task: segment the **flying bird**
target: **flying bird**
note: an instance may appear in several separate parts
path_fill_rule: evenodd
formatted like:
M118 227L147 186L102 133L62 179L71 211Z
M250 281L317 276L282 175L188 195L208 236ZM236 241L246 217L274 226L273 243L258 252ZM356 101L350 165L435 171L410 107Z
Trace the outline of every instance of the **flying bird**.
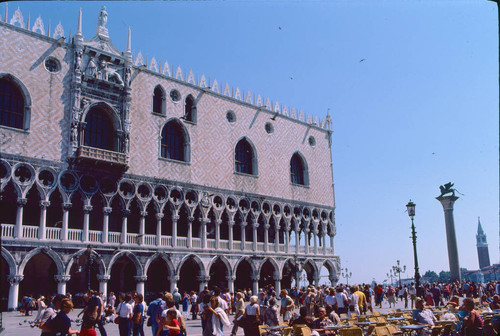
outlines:
M274 121L275 121L277 116L278 116L278 113L276 113L273 117L269 118Z
M366 61L365 60L365 58L364 58L359 61L360 62Z
M282 27L281 26L277 27L280 29L278 30L282 30Z

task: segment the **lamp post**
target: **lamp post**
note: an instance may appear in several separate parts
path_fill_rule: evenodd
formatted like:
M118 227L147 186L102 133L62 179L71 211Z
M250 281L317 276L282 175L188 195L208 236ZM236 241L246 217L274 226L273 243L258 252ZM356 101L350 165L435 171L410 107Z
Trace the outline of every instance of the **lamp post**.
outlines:
M411 223L412 236L411 236L413 244L414 260L415 273L414 275L417 292L419 290L420 286L420 277L418 263L417 251L416 240L416 233L414 224L415 208L415 203L414 203L410 200L407 205L406 204L408 214L411 219Z
M393 272L395 276L398 275L399 281L399 285L401 288L401 273L403 273L406 271L406 267L404 264L401 268L400 264L400 260L397 260L397 265L393 266L392 267Z
M391 287L392 285L393 287L393 278L395 278L395 274L394 276L393 271L394 270L390 269L389 273L386 274L387 276L390 280Z
M86 265L87 271L87 289L90 290L91 286L91 270L93 262L92 249L91 245L88 245L87 248L86 252L85 252L87 256L87 261Z
M352 277L352 272L349 272L347 268L346 267L343 271L342 269L342 274L341 274L346 280L347 287L349 285L348 281L350 280L348 279Z

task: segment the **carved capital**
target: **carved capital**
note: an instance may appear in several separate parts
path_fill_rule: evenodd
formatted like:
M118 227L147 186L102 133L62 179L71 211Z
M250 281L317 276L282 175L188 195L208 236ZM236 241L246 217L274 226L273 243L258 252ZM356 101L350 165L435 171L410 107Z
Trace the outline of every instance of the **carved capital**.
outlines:
M103 210L103 214L108 215L112 213L112 208L110 207L104 207Z
M228 222L228 226L233 227L235 225L235 221L231 220L229 221Z
M210 278L209 276L201 275L202 276L197 276L196 279L201 282L204 283L205 283L209 282Z
M110 275L103 275L99 274L98 276L97 274L97 279L101 282L106 282L110 280Z
M208 225L206 224L210 223L211 219L207 218L202 218L201 220L201 224L204 225Z
M63 202L62 207L64 211L69 211L71 209L72 205L72 203L64 203Z
M253 273L251 276L251 280L256 281L260 280L260 275L257 273Z
M254 222L253 224L252 222L253 229L256 230L259 228L259 223L258 222Z
M147 276L141 275L143 276L134 276L134 280L137 282L146 282L147 280Z
M84 213L87 214L88 214L92 211L93 207L92 205L84 205L83 208Z
M19 198L18 197L17 202L18 207L24 207L27 203L27 199L25 198Z
M159 220L163 219L164 218L164 214L162 213L156 213L156 219Z
M176 282L180 280L180 276L176 275L172 276L170 276L168 277L169 281L174 282Z
M188 220L191 224L194 220L194 217L193 216L189 216L188 219Z
M146 217L148 214L148 212L146 211L141 211L141 213L140 213L142 217Z
M268 230L271 226L269 224L265 224L264 226L265 230Z
M128 217L130 215L131 211L127 209L122 209L121 212L124 217Z
M69 275L63 274L65 275L54 275L54 280L59 283L66 282L68 282L71 278L71 276Z
M40 201L40 205L41 209L45 209L50 206L51 202L50 204L50 201Z
M234 275L228 275L227 277L226 275L226 280L229 281L234 281L236 280L236 276Z
M24 278L24 275L9 275L7 278L9 283L11 286L19 284Z
M172 218L173 221L177 222L179 220L180 216L178 215L173 215Z

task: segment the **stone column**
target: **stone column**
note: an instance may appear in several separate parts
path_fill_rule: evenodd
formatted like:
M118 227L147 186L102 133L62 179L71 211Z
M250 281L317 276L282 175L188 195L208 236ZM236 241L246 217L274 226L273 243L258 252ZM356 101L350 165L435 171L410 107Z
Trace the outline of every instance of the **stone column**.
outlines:
M269 230L270 226L269 224L265 224L264 226L265 230L264 243L264 251L266 252L268 251L269 237Z
M285 253L288 254L289 254L290 250L290 229L291 229L290 225L286 225L285 228Z
M192 246L192 224L194 220L194 217L190 216L188 218L188 224L187 241L187 248L191 248Z
M314 245L314 254L317 255L318 253L318 234L319 232L317 228L316 227L313 229Z
M219 220L219 219L215 221L215 249L219 249L220 239L220 225L222 222L222 220ZM231 225L231 230L227 230L229 231L229 234L228 241L231 241L232 244L232 227Z
M156 245L159 246L161 245L161 226L164 215L163 213L156 213L157 226L156 227Z
M323 254L326 255L326 236L325 232L323 232L321 237L320 237L322 240L322 246Z
M228 275L227 277L226 275L226 279L228 283L229 292L232 293L234 293L234 281L236 280L236 276L232 275Z
M137 293L141 293L144 297L145 291L145 281L147 280L147 276L141 275L143 276L134 276L134 280L135 279L137 283L136 285L136 289Z
M257 231L259 226L259 222L258 224L257 220L253 220L252 224L253 232L253 241L252 248L254 252L257 251Z
M139 228L139 235L137 240L137 244L142 245L144 244L145 226L145 218L148 214L147 211L141 211L140 215L141 215L140 219Z
M23 211L24 207L27 203L27 199L25 198L18 198L17 201L16 225L15 228L14 233L14 237L17 238L22 238L23 236Z
M60 294L65 295L66 293L66 286L67 282L71 279L71 276L69 275L64 274L62 275L55 275L54 278L57 283L57 293Z
M300 250L300 238L298 229L297 228L293 231L295 231L295 235L296 239L295 238L296 244L296 254L299 254Z
M121 240L121 244L126 244L127 240L127 231L128 217L130 214L130 210L126 209L123 209L122 212L122 225Z
M258 282L260 278L261 277L257 274L255 273L251 275L251 278L253 282L252 287L252 295L258 295Z
M279 223L278 223L276 224L275 225L275 236L274 251L277 253L279 250L280 232L279 231Z
M207 247L207 225L210 221L210 219L206 218L202 218L201 221L201 243L201 247L202 249L206 249Z
M320 276L318 275L313 278L314 284L314 286L317 286L315 287L319 286Z
M330 240L330 247L332 250L333 252L334 250L334 235L331 235L329 236Z
M8 306L8 310L10 311L15 310L17 309L19 300L18 301L19 289L19 283L23 280L24 276L22 275L9 275L7 278L10 285L9 289Z
M84 205L83 208L84 213L83 224L82 241L84 242L88 242L89 240L89 215L93 208L91 205Z
M275 291L279 296L278 292L279 294L281 290L281 281L282 279L279 273L280 272L274 272L273 277L274 282L275 281Z
M46 217L47 209L50 205L50 201L40 201L40 220L39 225L38 238L41 240L45 240L46 236Z
M335 276L330 275L329 278L332 287L335 286L338 280L339 279Z
M101 292L105 295L107 296L107 283L110 279L110 275L100 275L100 273L97 277L97 278L99 282L99 292Z
M228 245L229 250L232 250L233 246L233 227L235 223L233 220L229 220L228 225Z
M177 245L177 224L179 217L178 215L172 215L172 246L174 249Z
M308 226L304 229L305 243L305 254L308 255L309 253L309 237L308 237L310 230Z
M69 219L69 209L71 208L72 204L70 203L64 203L62 206L63 210L62 225L61 236L61 240L63 241L67 241L68 237Z
M454 222L453 209L454 203L459 197L453 195L451 196L440 196L435 198L442 204L444 212L446 231L449 262L451 281L461 281L461 276L459 262L458 252L455 229Z
M243 222L240 224L241 228L240 248L243 252L245 250L245 246L246 234L245 230L247 223L245 222Z
M180 276L176 275L169 277L170 285L170 293L172 293L175 291L173 290L177 288L177 283L180 279Z
M104 207L103 210L103 223L102 238L101 242L105 244L108 242L109 228L109 215L111 214L112 210L112 208L110 207Z

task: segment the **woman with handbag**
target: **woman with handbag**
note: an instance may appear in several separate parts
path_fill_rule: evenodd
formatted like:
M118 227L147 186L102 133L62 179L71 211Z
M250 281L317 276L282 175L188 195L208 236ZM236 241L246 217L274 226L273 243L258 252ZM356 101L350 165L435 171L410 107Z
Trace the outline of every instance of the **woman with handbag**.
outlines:
M119 325L119 336L129 336L130 332L130 321L133 316L133 311L132 306L128 303L131 299L130 295L125 296L125 293L119 293L119 304L116 311L116 315L114 322Z
M258 296L251 296L249 304L246 306L244 316L242 317L243 323L240 322L240 326L242 326L244 330L244 336L254 336L260 334L259 330L260 320L260 309L258 303Z
M133 309L133 336L144 336L144 331L143 327L144 323L144 308L143 295L139 293L134 297L135 305Z

